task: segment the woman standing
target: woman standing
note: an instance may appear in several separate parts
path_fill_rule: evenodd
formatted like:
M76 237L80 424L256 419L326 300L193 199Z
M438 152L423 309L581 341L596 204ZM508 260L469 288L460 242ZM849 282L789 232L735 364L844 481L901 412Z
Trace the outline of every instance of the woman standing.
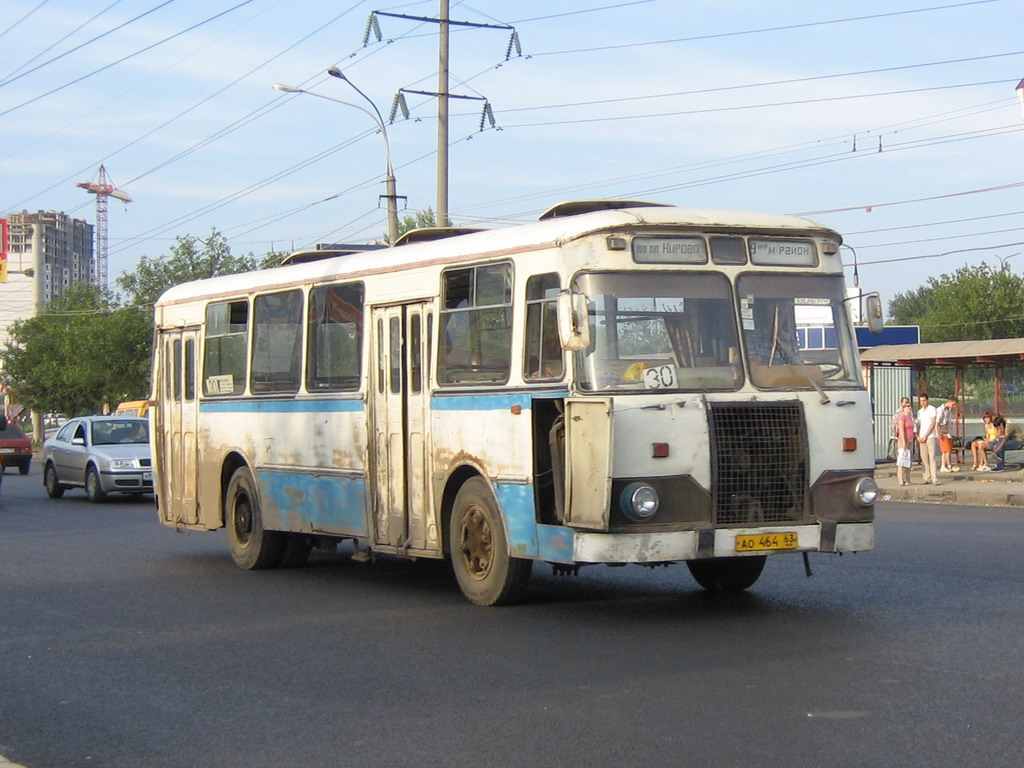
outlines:
M900 413L896 417L896 428L898 445L897 464L897 479L900 486L906 486L910 484L909 479L911 463L911 448L915 441L915 424L911 404L908 399L902 405Z

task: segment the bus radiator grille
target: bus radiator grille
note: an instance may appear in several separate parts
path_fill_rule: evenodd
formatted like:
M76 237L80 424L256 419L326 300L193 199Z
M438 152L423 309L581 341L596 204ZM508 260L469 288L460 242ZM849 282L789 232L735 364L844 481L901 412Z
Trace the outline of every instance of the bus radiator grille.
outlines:
M806 431L802 404L798 402L779 403L710 403L710 431L712 455L712 483L714 524L722 526L805 522L808 518L807 487L808 468Z

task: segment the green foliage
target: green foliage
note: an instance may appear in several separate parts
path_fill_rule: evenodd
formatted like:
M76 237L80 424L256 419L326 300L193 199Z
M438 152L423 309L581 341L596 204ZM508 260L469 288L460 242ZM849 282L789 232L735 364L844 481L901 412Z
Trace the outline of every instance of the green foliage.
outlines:
M115 405L122 400L143 397L148 389L150 348L152 329L149 313L117 306L111 297L102 293L96 286L80 284L55 300L39 315L13 324L9 329L10 339L5 349L0 352L4 382L22 405L39 412L54 411L71 415L99 412L104 404Z
M224 236L214 230L204 239L188 236L178 237L169 254L155 258L143 257L134 271L123 273L116 279L125 299L122 303L94 286L80 284L55 301L36 317L14 323L9 329L10 341L0 355L2 378L17 400L31 410L76 415L100 412L105 404L112 408L122 401L148 397L153 325L152 305L164 291L182 282L278 265L285 254L271 252L259 261L252 254L233 256Z
M178 237L170 250L170 255L156 258L142 257L134 271L122 273L117 279L117 284L124 293L129 304L152 306L163 292L174 286L187 281L253 270L259 266L254 255L233 256L224 235L214 230L203 240L190 235ZM273 254L268 254L264 261L269 260Z
M406 215L399 220L398 227L398 236L400 237L409 231L414 229L427 228L433 228L437 226L435 212L429 207L416 212L415 215ZM388 243L388 238L386 234L381 237L381 242Z
M890 319L896 324L921 325L922 342L1014 338L1024 337L1024 277L1005 269L996 270L986 264L976 266L964 266L951 275L943 274L938 277L929 277L926 284L915 290L896 294L889 306Z

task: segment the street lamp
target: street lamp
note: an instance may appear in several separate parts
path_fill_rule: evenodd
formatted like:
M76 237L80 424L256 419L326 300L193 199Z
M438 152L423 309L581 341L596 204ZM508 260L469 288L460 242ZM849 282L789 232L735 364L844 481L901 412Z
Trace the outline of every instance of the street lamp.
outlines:
M381 133L383 138L386 158L386 193L383 197L387 199L388 232L389 244L394 245L399 235L397 204L396 184L390 150L390 146L385 124L377 108L372 101L349 81L338 71L337 77L344 79L362 96L368 101L373 108L372 112L363 106L293 86L275 83L271 86L275 89L287 93L302 93L355 108L365 113L373 119Z
M1000 262L1000 271L1006 271L1010 268L1007 263L1010 259L1020 254L1022 252L1018 252L1005 257L995 256Z

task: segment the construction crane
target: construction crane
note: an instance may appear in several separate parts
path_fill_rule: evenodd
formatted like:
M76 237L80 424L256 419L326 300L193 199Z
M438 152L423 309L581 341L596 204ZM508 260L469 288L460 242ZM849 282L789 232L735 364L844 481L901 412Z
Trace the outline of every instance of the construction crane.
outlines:
M103 289L108 287L108 250L107 227L107 198L112 197L125 203L132 203L132 198L124 192L113 185L107 177L105 167L101 165L98 172L98 178L96 182L87 182L77 183L76 186L96 195L96 250L94 262L95 266L95 283Z

